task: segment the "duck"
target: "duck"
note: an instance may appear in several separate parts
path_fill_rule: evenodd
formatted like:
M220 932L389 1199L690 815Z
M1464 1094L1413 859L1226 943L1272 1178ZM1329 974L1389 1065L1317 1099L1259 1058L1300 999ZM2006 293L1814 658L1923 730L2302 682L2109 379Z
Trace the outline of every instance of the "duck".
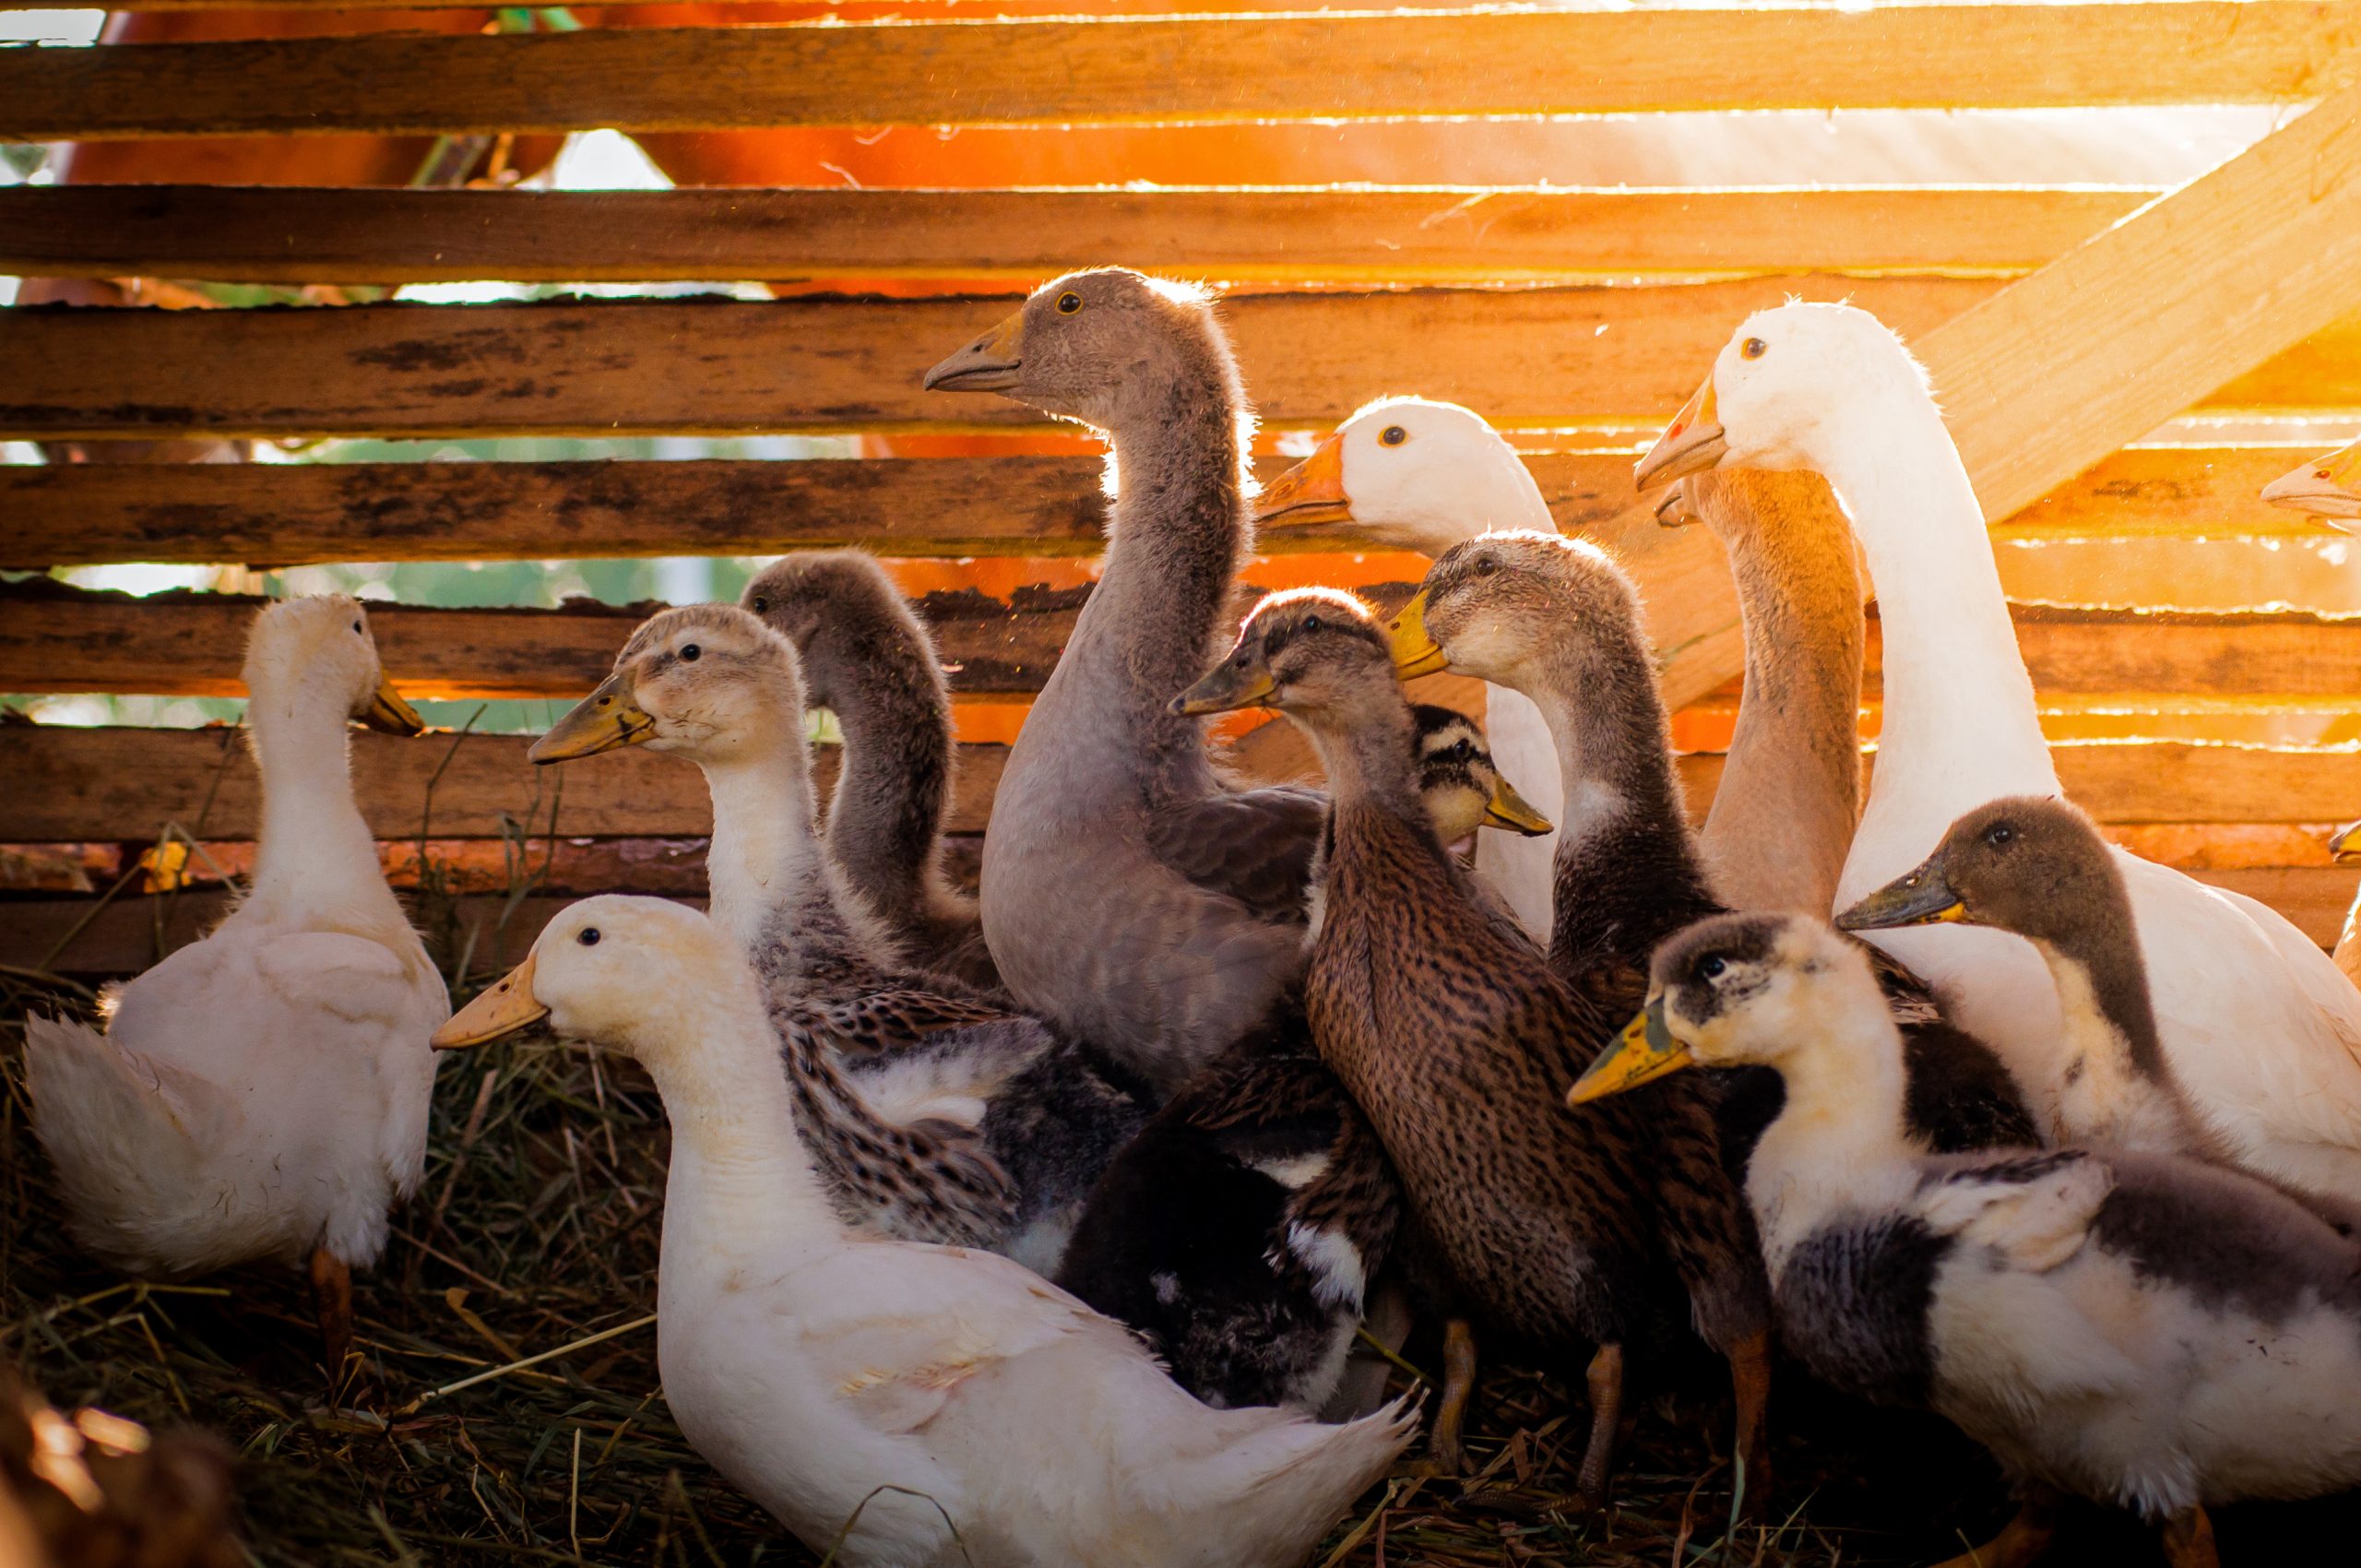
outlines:
M1551 963L1562 980L1612 1017L1627 1016L1645 989L1645 965L1656 943L1691 922L1726 910L1688 818L1636 590L1619 566L1596 544L1524 529L1483 536L1444 552L1388 630L1401 674L1454 671L1518 689L1540 707L1556 739L1562 785ZM1940 999L1902 966L1881 961L1882 977L1909 1036L1910 1110L1916 1127L1944 1151L2039 1144L2040 1134L2019 1087L1997 1053L1952 1023ZM1730 1081L1721 1117L1726 1153L1735 1168L1776 1108L1776 1078L1756 1074ZM1818 766L1824 792L1841 789L1824 758Z
M763 568L744 588L739 603L790 640L799 657L808 702L835 713L842 731L842 763L826 816L826 848L849 882L921 967L991 993L1003 989L983 934L977 899L951 885L941 866L941 841L950 804L955 734L948 688L931 636L881 564L866 552L848 550L794 552Z
M1482 416L1460 405L1417 397L1386 397L1365 404L1298 464L1264 490L1256 504L1256 526L1264 532L1351 529L1386 547L1434 557L1487 530L1521 529L1556 532L1556 523L1537 483L1516 451ZM1478 878L1508 902L1529 934L1546 944L1550 932L1555 836L1484 835L1477 846ZM1495 685L1487 689L1484 725L1492 754L1505 771L1548 802L1560 794L1556 752L1539 711L1519 693Z
M453 1017L433 1039L445 1050L480 1045L544 1020L555 1034L632 1055L651 1074L672 1129L658 1277L658 1356L664 1396L683 1434L704 1458L809 1547L850 1568L1007 1568L1040 1564L1292 1568L1407 1444L1410 1410L1401 1404L1348 1425L1324 1425L1280 1409L1214 1410L1179 1388L1129 1331L1008 1258L982 1251L890 1238L845 1225L802 1127L768 1018L770 1001L736 933L694 909L662 899L605 896L573 904L550 921L523 964Z
M1900 1034L1864 952L1821 921L1778 911L1717 916L1679 933L1655 955L1646 1007L1568 1094L1586 1106L1697 1066L1766 1065L1786 1081L1786 1106L1757 1148L1746 1182L1788 1349L1821 1379L1871 1402L1932 1409L1990 1450L2021 1488L2024 1506L1997 1539L1945 1568L2023 1568L2048 1545L2061 1492L2135 1510L2158 1525L2173 1568L2215 1568L2209 1509L2238 1499L2310 1497L2361 1483L2361 1246L2275 1187L2236 1170L2178 1155L2091 1146L1937 1157L1907 1127Z
M1218 1408L1273 1404L1330 1413L1370 1408L1387 1363L1380 1357L1351 1366L1361 1324L1377 1313L1401 1208L1399 1186L1366 1117L1321 1059L1297 1004L1201 1069L1113 1158L1078 1221L1055 1279L1064 1289L1137 1331L1184 1388ZM1407 756L1439 842L1453 843L1487 826L1533 835L1549 826L1494 767L1480 724L1447 707L1417 705ZM1440 1428L1438 1465L1457 1473L1459 1417L1466 1399L1455 1383ZM1323 872L1314 863L1310 929L1316 932Z
M1789 304L1749 317L1721 351L1708 378L1636 469L1643 487L1719 468L1808 469L1824 475L1845 507L1877 587L1884 641L1885 709L1877 769L1837 893L1847 906L1917 865L1962 814L1999 797L2061 794L1974 491L1916 359L1874 315L1847 305ZM2350 1203L2361 1188L2361 997L2319 947L2272 909L2115 849L2130 893L2165 1053L2196 1111L2238 1165L2329 1200ZM2054 1083L2068 1049L2058 994L2032 944L2008 932L1952 924L1872 935L1951 1000L1956 1020L1999 1052L2022 1085Z
M1075 1217L1108 1160L1145 1118L1145 1088L1100 1054L1007 1003L919 968L825 849L816 831L800 666L792 645L746 609L718 604L670 608L641 624L618 655L612 675L536 741L527 754L544 765L641 746L694 763L706 777L716 819L708 862L712 917L742 946L765 983L807 1134L846 1220L902 1239L991 1246L1046 1273L1054 1270Z
M1445 851L1418 794L1408 700L1394 677L1391 645L1365 604L1335 589L1302 588L1266 597L1244 624L1234 648L1175 704L1201 715L1252 705L1275 708L1307 732L1326 771L1334 804L1324 849L1322 921L1312 943L1303 995L1317 1051L1367 1116L1400 1179L1409 1218L1433 1254L1433 1287L1486 1332L1550 1348L1588 1343L1592 1425L1578 1480L1584 1498L1604 1503L1621 1399L1625 1347L1642 1345L1684 1317L1730 1362L1738 1404L1738 1449L1750 1491L1767 1491L1768 1302L1748 1219L1720 1160L1711 1096L1701 1082L1599 1115L1532 1116L1536 1096L1558 1097L1616 1024L1560 980L1514 920L1470 893L1468 873ZM1665 1307L1685 1294L1686 1313Z
M415 1191L422 1173L435 1062L426 1041L451 1009L443 980L382 872L373 834L355 800L346 733L350 720L396 734L419 734L424 724L386 679L362 605L345 595L318 595L267 604L252 621L243 660L247 732L263 790L255 872L247 893L220 925L107 995L104 1030L65 1017L29 1016L25 1049L31 1125L53 1165L74 1241L101 1263L140 1277L184 1277L257 1259L307 1264L330 1380L341 1381L352 1337L351 1269L373 1265L386 1245L390 1209Z
M1109 441L1112 496L1102 573L1007 757L982 855L979 895L985 939L1011 996L1074 1036L1099 1043L1163 1094L1266 1020L1301 973L1308 873L1327 807L1320 791L1290 786L1241 789L1218 768L1203 726L1168 707L1217 651L1232 585L1252 544L1244 443L1253 422L1225 332L1205 291L1116 267L1071 272L1035 290L1019 311L926 373L931 390L995 393L1089 427Z

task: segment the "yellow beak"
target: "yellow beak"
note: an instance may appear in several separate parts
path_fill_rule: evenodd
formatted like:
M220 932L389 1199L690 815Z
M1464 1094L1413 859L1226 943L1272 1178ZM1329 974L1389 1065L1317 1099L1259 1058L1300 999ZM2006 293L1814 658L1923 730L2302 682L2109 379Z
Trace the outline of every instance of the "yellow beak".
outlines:
M530 955L504 978L480 994L433 1033L430 1042L436 1051L459 1049L484 1044L518 1031L546 1016L550 1010L534 997L535 955Z
M1714 384L1710 374L1634 468L1634 486L1642 491L1716 467L1727 450L1724 429L1719 422Z
M1671 1037L1664 1016L1665 1003L1662 995L1651 1000L1644 1011L1623 1030L1617 1042L1604 1051L1570 1090L1567 1098L1570 1108L1631 1089L1693 1064L1688 1049Z
M528 759L539 765L583 757L642 742L653 738L657 721L633 700L630 679L619 671L568 712L528 749Z
M1227 660L1173 700L1169 709L1178 715L1193 716L1230 711L1260 705L1275 691L1275 683L1268 669L1258 664L1243 671Z
M1496 775L1493 790L1480 826L1511 830L1528 837L1545 836L1554 831L1553 824L1521 796L1506 778Z
M2361 860L2361 821L2348 825L2333 833L2328 841L2328 846L2335 864L2350 864Z
M921 384L926 390L999 391L1015 386L1021 366L1024 332L1024 311L1020 308L982 336L937 363L927 372Z
M1699 521L1698 515L1690 501L1688 482L1682 479L1665 488L1655 505L1655 518L1659 526L1669 529L1690 526Z
M1973 922L1964 898L1950 886L1940 856L1929 859L1916 869L1869 895L1836 916L1834 922L1841 930L1856 932L1892 929L1937 923Z
M367 729L396 735L413 736L422 732L426 726L421 716L395 689L390 679L382 678L368 705L358 717Z
M1406 680L1450 669L1448 657L1427 631L1425 617L1428 597L1422 588L1388 624L1387 630L1397 676Z
M1293 529L1348 523L1353 521L1349 497L1344 484L1342 434L1326 439L1308 457L1286 472L1264 492L1257 505L1257 524L1270 529Z

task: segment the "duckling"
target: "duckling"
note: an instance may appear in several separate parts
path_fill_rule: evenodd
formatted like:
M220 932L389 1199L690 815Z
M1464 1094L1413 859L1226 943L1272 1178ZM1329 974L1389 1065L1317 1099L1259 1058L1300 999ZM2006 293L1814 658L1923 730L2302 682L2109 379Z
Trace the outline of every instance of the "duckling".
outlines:
M1551 961L1560 977L1601 1011L1626 1016L1645 988L1645 964L1656 943L1691 921L1724 911L1688 821L1670 754L1668 727L1634 588L1619 568L1594 544L1523 529L1480 537L1444 553L1391 628L1400 671L1406 676L1449 668L1522 691L1539 707L1559 745L1566 797L1560 818ZM1909 1104L1914 1124L1943 1150L2038 1145L2039 1132L1999 1055L1949 1021L1928 989L1897 963L1882 966L1882 977L1911 1040ZM1735 1164L1776 1108L1776 1081L1757 1074L1731 1084L1723 1131Z
M344 595L326 595L273 603L255 617L244 660L249 736L264 791L255 877L246 897L219 927L113 992L105 1033L65 1018L28 1018L25 1060L33 1126L54 1165L76 1242L103 1262L134 1274L186 1277L255 1258L308 1259L330 1375L339 1377L350 1342L350 1267L374 1264L386 1241L389 1208L415 1189L422 1171L434 1063L425 1039L450 1012L447 990L381 872L373 835L353 799L346 723L415 735L423 724L384 677L362 605Z
M1276 707L1309 734L1328 775L1334 803L1325 844L1323 912L1310 958L1305 997L1313 1040L1382 1139L1447 1293L1490 1330L1548 1348L1590 1342L1593 1424L1579 1481L1587 1499L1603 1501L1621 1393L1623 1348L1661 1325L1659 1288L1677 1276L1700 1334L1729 1358L1738 1396L1738 1450L1751 1491L1767 1491L1764 1414L1768 1380L1767 1294L1741 1201L1719 1160L1712 1096L1702 1082L1599 1115L1530 1117L1536 1097L1557 1095L1614 1024L1559 980L1511 915L1470 895L1468 873L1445 852L1418 796L1407 699L1393 675L1388 640L1358 599L1310 588L1266 598L1243 625L1236 647L1177 703L1195 714L1254 705Z
M989 992L1000 991L1000 978L983 937L977 900L949 884L941 868L941 837L949 808L954 731L948 690L931 635L881 565L864 552L848 551L791 553L761 571L742 594L741 604L787 637L798 650L808 702L834 712L843 731L842 763L826 818L827 851L919 966Z
M1326 806L1318 791L1287 787L1240 790L1217 771L1201 725L1169 711L1170 696L1194 680L1217 648L1231 586L1251 545L1244 441L1252 421L1226 337L1204 291L1117 268L1073 272L1038 289L1016 314L926 374L931 389L997 392L1104 434L1115 479L1103 573L1008 756L983 851L980 893L984 934L1013 997L1078 1037L1098 1042L1164 1093L1266 1019L1301 973L1307 875Z
M2217 1562L2206 1508L2242 1498L2303 1498L2361 1483L2361 1248L2275 1188L2234 1170L2171 1155L2087 1149L1935 1157L1906 1125L1900 1033L1862 951L1819 921L1780 913L1710 919L1667 943L1655 956L1646 1010L1577 1084L1569 1099L1584 1105L1696 1064L1771 1066L1786 1081L1786 1107L1757 1148L1747 1181L1787 1347L1821 1379L1874 1402L1933 1408L1991 1450L2028 1494L2026 1507L1998 1540L1945 1568L2023 1568L2047 1544L2055 1491L2073 1492L2159 1520L2174 1568L2211 1568Z
M1337 1427L1276 1409L1216 1412L1181 1391L1125 1328L1001 1256L877 1237L845 1227L806 1143L766 1016L770 1004L736 936L689 908L657 899L601 897L573 905L550 923L519 969L461 1012L434 1039L452 1049L496 1039L545 1016L556 1033L630 1053L650 1071L673 1128L658 1285L659 1371L667 1404L694 1447L812 1549L852 1568L1023 1568L1041 1564L1292 1568L1407 1442L1405 1407Z
M639 744L697 763L712 794L716 826L708 861L713 916L750 956L766 988L806 1127L848 1222L902 1238L990 1246L1047 1272L1054 1267L1075 1214L1107 1160L1145 1118L1134 1084L1036 1018L914 965L821 846L816 833L800 671L791 644L737 606L706 605L668 610L641 625L618 656L614 674L537 742L528 755L546 764Z
M1369 1123L1319 1058L1299 1009L1291 1009L1204 1068L1115 1157L1076 1227L1057 1281L1090 1305L1133 1326L1184 1387L1219 1408L1274 1403L1315 1411L1332 1408L1398 1225L1400 1192ZM1548 826L1492 766L1481 728L1465 716L1433 704L1418 706L1409 756L1418 770L1421 801L1442 841L1453 842L1487 825L1529 834ZM1311 897L1316 908L1322 878L1315 870Z

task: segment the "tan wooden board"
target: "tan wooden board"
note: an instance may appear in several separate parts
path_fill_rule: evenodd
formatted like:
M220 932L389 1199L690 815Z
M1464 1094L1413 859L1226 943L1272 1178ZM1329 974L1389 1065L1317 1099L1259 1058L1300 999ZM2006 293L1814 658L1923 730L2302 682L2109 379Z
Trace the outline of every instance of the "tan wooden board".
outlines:
M1087 457L1006 457L772 461L0 466L0 570L128 562L289 565L334 562L769 553L789 549L858 545L884 554L920 557L1095 554L1102 545L1101 461ZM2258 491L2307 453L2284 447L2135 448L2113 455L1995 528L1996 539L2327 537L2324 524L2260 503ZM1561 529L1577 532L1612 520L1630 504L1631 453L1539 453L1527 459ZM1267 553L1374 548L1362 534L1275 530L1261 540ZM1266 482L1289 465L1287 458L1262 458L1256 468Z
M546 131L724 128L790 125L1111 123L1845 107L1999 107L2284 101L2308 97L2361 75L2361 20L2335 6L2260 0L2233 4L1543 9L628 30L474 37L386 35L0 53L0 139L30 140L243 133Z
M1041 416L997 396L922 391L923 370L1008 314L1013 298L886 301L831 297L784 301L612 301L469 306L409 304L223 311L37 309L0 312L0 359L11 371L0 396L0 436L622 434L1041 427ZM1507 428L1645 422L1679 407L1738 320L1788 296L1854 300L1910 338L1930 333L2001 286L1988 279L1855 279L1806 275L1679 285L1237 295L1224 304L1247 386L1268 425L1325 426L1371 397L1409 388L1467 405ZM2238 381L2205 407L2361 409L2361 316L2349 316ZM2136 438L2184 405L2175 404L2121 439Z
M43 276L154 276L228 281L389 284L496 279L521 281L799 280L951 277L1033 284L1085 257L1118 257L1135 267L1233 280L1475 282L1672 274L1792 272L2004 274L2042 265L2140 207L2154 191L2044 187L1821 190L1300 189L851 190L688 188L660 191L521 191L86 185L0 190L0 270Z

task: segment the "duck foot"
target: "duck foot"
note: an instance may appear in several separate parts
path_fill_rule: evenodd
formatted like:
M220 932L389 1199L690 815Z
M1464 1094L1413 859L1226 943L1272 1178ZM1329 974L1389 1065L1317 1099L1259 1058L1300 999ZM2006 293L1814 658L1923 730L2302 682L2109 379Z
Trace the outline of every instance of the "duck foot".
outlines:
M1737 1420L1735 1443L1744 1491L1742 1511L1751 1517L1773 1495L1774 1485L1769 1449L1767 1410L1772 1377L1772 1358L1768 1332L1758 1332L1738 1340L1726 1353L1732 1374Z
M2018 1513L1990 1542L1939 1564L1937 1568L2026 1568L2045 1551L2055 1532L2058 1504L2057 1495L2045 1491L2030 1492Z
M2202 1507L2193 1507L2166 1520L2163 1532L2163 1543L2169 1568L2219 1568L2219 1559L2210 1518Z
M340 1384L350 1351L353 1324L350 1266L323 1245L315 1248L310 1258L309 1272L322 1338L326 1371L332 1387Z
M1434 1479L1455 1479L1465 1473L1466 1462L1463 1441L1466 1409L1472 1397L1477 1372L1477 1353L1470 1323L1465 1319L1454 1318L1446 1321L1443 1348L1443 1380L1435 1420L1430 1437L1428 1456L1402 1467L1401 1474Z
M1621 1347L1613 1343L1600 1345L1586 1371L1586 1382L1593 1408L1590 1435L1577 1479L1579 1492L1596 1505L1604 1505L1622 1399L1624 1366Z

